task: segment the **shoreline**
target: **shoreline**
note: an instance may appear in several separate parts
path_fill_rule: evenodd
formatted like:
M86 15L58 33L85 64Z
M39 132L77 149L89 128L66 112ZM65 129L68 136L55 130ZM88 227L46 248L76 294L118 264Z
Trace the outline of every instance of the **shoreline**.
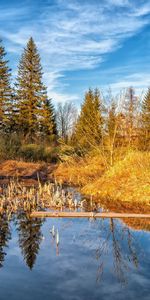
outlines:
M0 163L0 185L2 181L10 181L11 179L24 180L33 180L37 181L38 180L42 181L53 180L53 174L55 167L56 169L56 164L47 164L44 162L27 162L19 160L6 160Z
M7 160L0 163L0 185L7 184L11 179L15 179L23 182L27 185L32 185L36 184L39 180L45 182L48 180L54 181L56 179L60 183L70 185L74 187L84 196L88 198L92 197L95 203L101 203L105 208L109 208L114 212L124 212L146 213L150 212L150 202L149 195L147 195L147 201L142 201L137 197L139 197L137 194L136 200L126 198L124 200L124 196L123 191L119 198L111 197L111 190L105 190L102 195L102 192L97 185L94 193L89 192L93 183L95 189L98 175L95 178L95 183L93 179L92 179L91 183L78 184L77 180L78 178L74 176L71 180L73 170L68 164L67 167L64 163L60 164L48 164L41 162L36 163L32 162L28 162L13 160ZM80 172L80 165L77 171ZM101 180L101 177L99 176L98 180ZM109 180L106 186L109 185ZM110 193L108 196L107 192Z
M132 209L132 207L141 207L138 209L148 209L150 212L150 153L141 153L137 151L126 153L124 158L115 162L113 166L109 166L108 168L104 168L104 163L103 159L98 156L90 157L86 159L71 160L66 163L61 163L55 171L55 175L58 181L66 182L75 186L79 188L81 193L86 196L90 196L100 202L112 207L113 210L116 206L121 208L128 209Z

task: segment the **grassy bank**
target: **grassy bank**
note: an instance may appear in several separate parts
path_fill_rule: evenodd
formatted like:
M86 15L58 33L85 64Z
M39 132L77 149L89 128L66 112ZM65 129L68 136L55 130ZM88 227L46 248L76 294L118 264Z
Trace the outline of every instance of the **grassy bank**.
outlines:
M52 164L48 164L44 162L36 162L38 163L33 162L29 162L13 160L7 160L0 163L0 179L2 184L2 180L8 180L12 178L20 179L35 179L35 180L39 179L42 181L49 179L51 180L53 177L53 172L56 167L56 165L51 163Z
M120 202L134 202L145 203L150 204L150 153L134 151L126 153L124 158L116 162L113 166L109 167L106 164L102 156L98 156L90 157L90 155L83 159L72 159L66 163L61 163L55 172L56 177L60 180L64 181L80 186L81 190L84 194L96 196L99 199L106 199L111 201Z
M96 180L96 179L101 177L104 173L106 169L106 166L102 156L96 156L88 155L83 158L75 158L75 159L71 157L66 162L60 163L57 169L56 170L55 175L59 181L70 183L74 184L73 185L82 187L87 185L90 184Z
M132 211L133 206L133 202L137 212L140 212L141 206L150 208L150 153L134 151L131 151L126 153L123 157L116 161L113 166L109 166L102 155L94 153L89 154L83 158L71 158L64 162L57 164L42 162L28 162L12 160L7 160L0 163L0 178L18 177L27 178L38 178L38 175L41 179L49 179L55 176L59 182L66 182L79 187L81 192L86 195L93 195L96 199L101 200L104 204L108 204L110 208L115 210L115 206L116 202L118 211L126 211L126 207ZM146 206L142 204L147 204Z
M56 163L58 159L59 152L59 148L57 143L48 141L40 140L35 142L29 143L25 142L23 138L18 135L14 134L8 135L4 135L0 134L0 162L8 160L20 160L28 162L37 162L42 161L48 163Z

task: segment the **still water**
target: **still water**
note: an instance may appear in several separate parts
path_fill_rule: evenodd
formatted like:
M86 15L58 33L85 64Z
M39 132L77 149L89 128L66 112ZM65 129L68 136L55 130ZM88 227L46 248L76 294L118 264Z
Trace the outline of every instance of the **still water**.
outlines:
M29 300L34 299L38 300L63 299L74 300L121 299L137 299L150 300L150 237L149 226L144 219L139 221L135 220L128 221L128 225L120 220L112 219L108 220L70 219L30 219L23 212L16 215L8 222L5 216L0 216L0 300ZM59 246L57 248L55 238L52 236L51 231L53 225L58 229L60 240Z

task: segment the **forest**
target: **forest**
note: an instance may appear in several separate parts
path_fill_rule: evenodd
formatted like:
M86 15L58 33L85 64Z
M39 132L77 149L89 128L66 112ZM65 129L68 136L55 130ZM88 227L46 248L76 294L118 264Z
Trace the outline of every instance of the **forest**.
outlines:
M33 38L31 36L21 56L18 68L18 74L12 83L12 77L6 52L2 40L0 43L0 161L15 160L33 162L44 162L47 164L56 164L55 176L61 181L71 183L80 187L83 193L93 195L98 195L101 199L127 201L150 202L150 88L139 96L136 95L136 90L132 87L124 88L115 95L110 89L105 93L98 88L87 88L82 104L80 108L71 102L60 103L55 106L55 99L51 99L47 93L47 88L43 82L43 73L40 56Z

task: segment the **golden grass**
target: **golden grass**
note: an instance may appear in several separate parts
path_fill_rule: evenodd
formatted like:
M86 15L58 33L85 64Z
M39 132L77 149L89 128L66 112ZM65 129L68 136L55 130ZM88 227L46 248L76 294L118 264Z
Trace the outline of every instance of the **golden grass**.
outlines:
M35 174L39 172L44 168L45 164L43 163L33 163L20 161L12 160L7 160L0 164L0 176L5 177L10 176L15 177L24 176L31 177Z
M107 171L105 173L101 178L97 178L97 180L88 185L85 185L82 191L85 193L89 193L104 198L110 198L114 200L132 202L132 201L139 202L143 202L150 203L150 153L132 152L127 154L123 160L118 162L112 167Z
M58 167L55 171L54 174L58 180L64 182L71 183L74 185L80 186L84 186L92 182L101 176L104 172L106 168L103 158L99 155L100 156L91 156L89 155L84 158L85 159L81 158L76 159L70 158L67 162L61 163L60 163Z
M60 164L55 173L55 175L58 179L63 181L70 182L81 187L81 191L85 194L89 195L93 195L100 199L110 199L116 202L142 202L146 203L150 206L150 153L141 152L135 151L131 151L126 154L125 158L115 163L113 167L106 168L104 160L102 156L87 156L84 160L82 159L75 160L73 159L66 163Z
M127 219L123 219L123 223L124 223L130 228L138 231L141 230L150 231L150 220L148 219L131 218L125 218Z

